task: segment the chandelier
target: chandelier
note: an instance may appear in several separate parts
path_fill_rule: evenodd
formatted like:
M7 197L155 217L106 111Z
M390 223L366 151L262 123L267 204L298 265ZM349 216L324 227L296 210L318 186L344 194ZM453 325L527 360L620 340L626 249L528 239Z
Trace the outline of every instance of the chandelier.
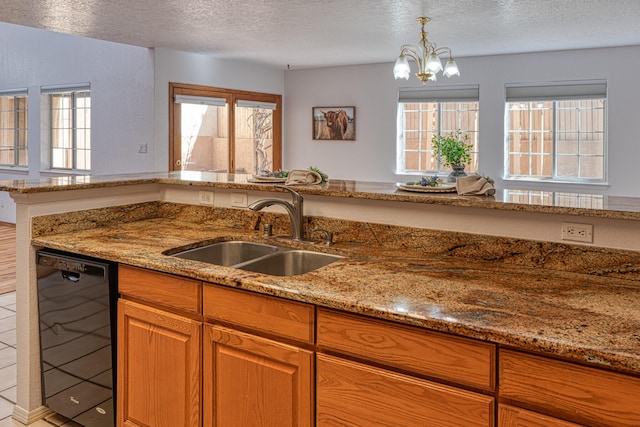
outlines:
M460 75L459 69L452 56L450 48L446 47L436 48L436 45L430 42L427 38L428 34L424 30L425 24L429 22L431 18L425 17L420 17L416 19L422 26L421 33L421 37L418 48L408 45L403 45L399 56L394 67L394 75L395 79L403 78L408 80L410 75L410 68L409 63L406 57L407 55L415 60L418 66L418 71L416 75L422 82L425 86L428 80L436 81L436 73L443 70L443 75L447 77L454 75ZM438 55L444 52L448 52L449 57L444 68Z

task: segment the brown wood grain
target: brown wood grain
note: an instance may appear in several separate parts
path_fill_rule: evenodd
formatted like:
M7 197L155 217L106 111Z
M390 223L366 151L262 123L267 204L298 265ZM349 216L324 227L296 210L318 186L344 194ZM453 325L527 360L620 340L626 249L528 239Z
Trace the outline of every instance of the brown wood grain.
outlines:
M304 427L313 425L313 352L259 337L218 326L205 325L205 339L203 352L204 400L204 426L216 427L273 426L281 427L296 426Z
M0 223L0 294L15 291L16 289L16 235L15 224Z
M498 427L583 427L580 425L576 424L526 410L508 405L500 404L498 407Z
M336 311L319 308L317 317L318 327L317 339L319 347L337 351L415 373L489 391L495 390L495 367L496 347L492 344L423 329L410 327L380 320L342 313Z
M161 305L191 312L201 314L202 288L202 282L199 281L124 265L120 264L118 272L118 284L120 294L132 296L157 303Z
M499 355L499 398L521 403L530 409L574 422L588 425L619 426L640 426L640 378L571 363L505 349L501 349Z
M493 426L495 421L494 408L494 399L491 397L427 381L327 355L318 354L316 364L316 411L317 425L381 426L426 427L458 426L462 427L485 426Z
M314 337L314 307L311 305L258 294L242 290L238 290L207 284L203 290L203 309L205 317L248 328L255 331L261 331L307 343L313 343Z
M152 426L156 427L201 426L201 350L202 324L194 320L121 299L118 304L118 370L117 417L119 426Z

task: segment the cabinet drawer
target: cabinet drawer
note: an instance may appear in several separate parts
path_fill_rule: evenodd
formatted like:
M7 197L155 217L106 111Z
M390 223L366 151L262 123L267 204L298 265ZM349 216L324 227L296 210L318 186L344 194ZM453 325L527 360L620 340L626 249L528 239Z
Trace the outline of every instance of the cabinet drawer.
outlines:
M498 427L582 427L582 426L533 412L507 405L500 404L498 410Z
M261 331L308 343L313 343L314 335L314 307L310 305L259 294L247 291L232 289L214 285L205 285L203 291L204 309L204 315L209 318L248 328L254 331Z
M481 389L491 391L495 389L495 345L413 327L401 325L390 322L337 312L325 309L318 309L318 346L419 374Z
M448 426L493 426L495 421L494 414L494 401L492 397L457 389L404 375L318 353L316 375L316 409L317 425L349 425L360 426L369 425L437 427Z
M201 301L202 283L198 281L162 273L124 265L120 265L118 272L118 290L120 294L132 296L155 302L167 306L196 313L201 314Z
M640 379L622 374L527 354L509 350L501 350L499 356L499 394L501 398L519 402L538 412L545 413L579 423L590 425L625 426L640 426Z

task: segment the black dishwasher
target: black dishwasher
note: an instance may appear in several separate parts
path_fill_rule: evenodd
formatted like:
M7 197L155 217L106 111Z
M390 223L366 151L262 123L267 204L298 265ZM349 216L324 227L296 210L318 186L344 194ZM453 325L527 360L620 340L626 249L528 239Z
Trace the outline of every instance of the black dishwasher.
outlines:
M39 308L43 403L52 410L86 427L115 427L115 367L116 353L115 339L116 333L117 265L105 261L49 250L37 250L38 304Z

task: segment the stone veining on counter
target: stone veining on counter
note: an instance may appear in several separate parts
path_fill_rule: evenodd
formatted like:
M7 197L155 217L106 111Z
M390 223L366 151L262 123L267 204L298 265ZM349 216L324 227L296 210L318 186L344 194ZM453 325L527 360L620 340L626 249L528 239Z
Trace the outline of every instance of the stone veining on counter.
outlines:
M325 227L335 232L335 245L329 248L321 244L299 243L276 237L270 241L344 255L345 259L304 275L288 277L275 277L171 257L164 254L175 248L186 248L198 243L232 239L263 240L259 227L263 221L273 222L275 235L288 235L288 222L284 215L154 202L140 205L92 210L67 219L67 214L36 217L33 222L33 244L104 258L123 263L324 306L457 334L607 367L640 375L640 310L636 307L640 297L640 277L634 266L639 255L635 252L566 245L365 223L357 223L317 217L305 217L307 230Z
M550 198L552 205L509 201L508 189L498 189L496 197L480 196L460 196L454 193L415 193L398 190L396 183L384 183L338 180L331 179L326 185L296 186L296 190L302 194L337 197L428 204L514 211L560 214L586 217L640 220L640 199L629 197L613 197L603 196L603 206L586 208L562 202L565 198ZM152 173L104 176L67 176L38 180L17 180L0 182L0 191L24 194L148 184L163 184L200 187L277 191L272 184L254 183L250 182L251 175L186 171L180 172ZM579 199L581 195L575 193L575 197L566 197L567 200Z

